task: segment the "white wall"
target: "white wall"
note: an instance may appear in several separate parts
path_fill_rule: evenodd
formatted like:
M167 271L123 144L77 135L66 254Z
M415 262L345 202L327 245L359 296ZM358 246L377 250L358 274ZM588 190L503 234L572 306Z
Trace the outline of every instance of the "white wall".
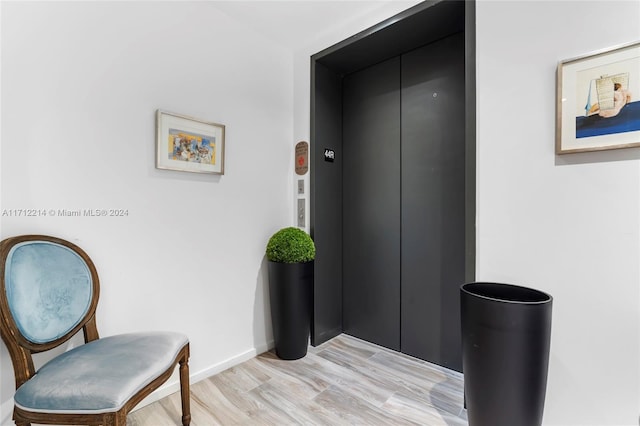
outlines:
M165 329L185 332L191 338L191 373L196 380L267 349L272 339L266 289L264 247L269 236L280 227L291 225L293 214L291 203L293 156L293 55L226 17L209 2L68 2L62 3L2 2L2 129L1 209L127 209L127 217L1 217L1 237L30 232L52 234L77 242L94 259L101 277L102 289L97 321L102 336L138 330ZM155 110L159 108L226 124L226 165L224 177L155 169ZM0 344L0 423L5 424L11 413L14 384L11 364L5 346Z
M555 70L558 62L604 48L640 39L640 2L479 1L477 10L477 280L519 283L548 291L554 298L551 357L544 425L637 425L640 411L639 289L640 285L640 190L639 149L558 156L554 154L555 122Z

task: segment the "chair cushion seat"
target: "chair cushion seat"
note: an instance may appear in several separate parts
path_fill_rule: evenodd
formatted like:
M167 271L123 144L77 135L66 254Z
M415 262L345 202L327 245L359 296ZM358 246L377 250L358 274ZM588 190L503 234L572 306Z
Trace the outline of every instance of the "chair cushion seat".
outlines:
M188 338L184 334L168 332L152 332L150 333L135 333L112 336L95 340L64 353L45 364L32 378L19 387L14 396L15 404L22 409L34 412L49 412L75 414L95 414L119 410L135 394L171 367L180 351L188 342Z

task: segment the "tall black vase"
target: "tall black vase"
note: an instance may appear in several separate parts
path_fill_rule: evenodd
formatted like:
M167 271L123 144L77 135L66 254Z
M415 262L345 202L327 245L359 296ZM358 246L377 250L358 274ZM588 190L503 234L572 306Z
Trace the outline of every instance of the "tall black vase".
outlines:
M268 261L270 303L272 322L276 353L279 358L286 360L293 360L301 358L306 355L309 341L312 301L313 276L314 272L314 262L298 263L281 263Z
M492 283L468 283L461 287L462 340L464 385L468 421L470 426L540 426L542 422L548 370L552 309L552 297L540 291L515 285Z

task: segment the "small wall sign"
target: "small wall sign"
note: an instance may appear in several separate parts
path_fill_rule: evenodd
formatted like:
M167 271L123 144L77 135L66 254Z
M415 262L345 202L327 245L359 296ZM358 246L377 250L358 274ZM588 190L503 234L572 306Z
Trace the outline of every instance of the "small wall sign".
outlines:
M297 175L305 175L308 171L308 142L302 141L296 144L295 151L295 171Z
M325 148L324 153L324 157L325 161L330 162L334 162L335 158L335 152L333 149Z

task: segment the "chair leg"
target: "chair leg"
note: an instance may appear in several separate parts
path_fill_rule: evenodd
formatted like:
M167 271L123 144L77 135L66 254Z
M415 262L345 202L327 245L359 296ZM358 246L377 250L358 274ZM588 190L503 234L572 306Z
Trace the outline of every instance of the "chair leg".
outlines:
M191 421L190 404L190 391L189 376L188 355L188 351L179 363L180 365L179 369L180 377L181 392L182 414L182 426L189 426Z
M123 409L119 411L114 413L105 414L102 422L102 426L126 426L127 421L126 420L127 416Z
M124 410L120 410L120 411L116 413L114 426L126 426L127 422L127 416Z

